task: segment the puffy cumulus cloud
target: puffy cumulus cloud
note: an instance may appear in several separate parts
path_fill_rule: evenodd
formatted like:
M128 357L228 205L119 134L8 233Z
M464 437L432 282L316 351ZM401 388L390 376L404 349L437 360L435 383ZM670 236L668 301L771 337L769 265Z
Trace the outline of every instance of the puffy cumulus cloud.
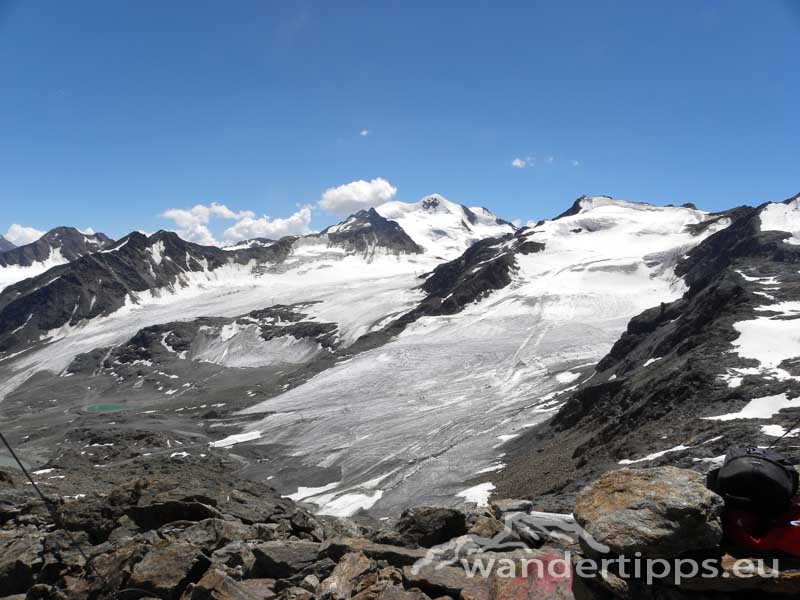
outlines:
M277 239L289 235L304 235L310 233L311 209L308 205L286 218L277 218L273 219L265 215L259 218L252 216L246 216L224 231L223 235L227 242L234 242L259 237L264 237L272 239Z
M319 207L323 210L334 215L345 216L362 209L381 204L391 200L398 190L383 178L375 178L370 181L358 180L336 187L330 188L324 191L319 202Z
M359 132L359 136L364 137L366 137L370 135L370 131L366 129L364 129Z
M527 163L525 159L519 158L514 158L511 162L511 166L515 168L521 169L525 167Z
M222 245L213 235L210 228L211 220L218 219L236 221L222 233L226 242L231 243L255 237L279 238L288 235L302 235L310 232L311 207L303 207L287 218L271 218L266 215L256 219L256 213L249 210L234 211L223 204L213 203L209 205L198 204L189 209L172 208L162 212L162 217L172 220L176 227L176 233L184 239L203 245Z
M211 205L198 204L190 209L182 209L174 208L164 211L161 216L173 221L177 227L176 233L181 237L186 240L205 245L219 245L212 234L208 226L213 217L230 220L254 218L256 213L249 211L243 211L235 212L223 204L212 203Z
M4 235L5 238L17 246L25 245L34 242L44 235L45 232L31 227L27 227L17 224L12 224Z

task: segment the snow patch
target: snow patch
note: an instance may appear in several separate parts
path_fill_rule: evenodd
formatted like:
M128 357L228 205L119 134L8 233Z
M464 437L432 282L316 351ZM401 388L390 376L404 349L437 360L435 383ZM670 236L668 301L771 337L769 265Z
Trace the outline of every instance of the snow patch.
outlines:
M246 432L232 435L220 440L210 443L210 447L221 448L228 448L240 443L251 441L261 438L261 432L257 431Z
M739 412L704 418L708 420L726 421L738 419L769 419L782 410L788 408L795 408L800 407L800 398L796 399L788 399L785 393L753 399Z
M492 492L495 488L494 484L490 482L482 483L457 493L456 495L463 498L468 502L475 503L477 506L482 507L487 506Z

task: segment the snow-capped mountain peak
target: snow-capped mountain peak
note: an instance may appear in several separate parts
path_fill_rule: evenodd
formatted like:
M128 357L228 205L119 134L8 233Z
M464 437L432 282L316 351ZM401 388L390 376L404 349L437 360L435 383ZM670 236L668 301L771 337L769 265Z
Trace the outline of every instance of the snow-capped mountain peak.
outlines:
M392 201L379 206L374 210L387 219L397 222L408 235L428 253L446 259L452 259L459 255L476 241L489 237L495 237L515 232L511 224L499 219L485 208L470 208L450 201L438 194L432 194L415 203Z
M115 243L110 238L101 233L93 234L85 234L72 227L59 227L49 231L37 240L29 244L6 250L0 254L0 290L18 281L38 275L53 267L73 261L85 255L105 249Z
M761 231L783 231L791 234L791 236L784 240L787 244L800 245L800 194L798 194L780 203L769 203L763 206L759 213L760 227Z

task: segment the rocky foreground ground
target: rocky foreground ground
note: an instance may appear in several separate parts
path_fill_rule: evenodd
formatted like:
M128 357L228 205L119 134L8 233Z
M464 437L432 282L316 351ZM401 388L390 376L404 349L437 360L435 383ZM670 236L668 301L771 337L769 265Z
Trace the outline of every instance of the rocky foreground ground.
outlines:
M204 461L195 461L178 451L156 457L146 463L118 461L113 469L93 467L91 455L105 451L101 445L91 446L35 472L34 479L53 501L50 508L37 496L20 471L0 469L0 599L59 599L153 598L178 600L327 599L391 600L437 598L476 600L507 598L602 600L622 599L721 600L744 598L797 598L800 594L800 563L783 557L765 573L743 575L732 568L739 556L721 544L723 500L706 489L698 473L670 467L610 472L578 494L574 517L537 514L535 500L495 500L488 507L464 509L425 507L407 510L395 520L375 521L366 516L351 519L316 516L263 483L238 479L234 462L224 451L210 450ZM720 569L715 577L686 576L678 583L666 579L653 582L621 572L613 563L603 573L587 574L575 569L581 561L623 556L653 558L672 564L688 558L717 561Z

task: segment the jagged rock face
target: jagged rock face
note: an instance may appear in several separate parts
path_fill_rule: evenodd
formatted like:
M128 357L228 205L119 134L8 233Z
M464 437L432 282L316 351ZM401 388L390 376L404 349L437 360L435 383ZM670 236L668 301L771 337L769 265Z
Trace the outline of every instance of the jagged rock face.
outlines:
M149 237L139 233L132 233L107 249L80 257L68 264L56 267L39 276L22 281L5 289L0 295L0 350L36 340L44 333L68 325L73 325L83 320L111 314L129 302L135 303L139 293L151 293L178 288L189 283L193 277L212 278L217 269L250 266L250 271L258 266L279 263L289 254L293 237L267 247L257 247L228 252L218 248L202 246L181 240L175 233L161 231Z
M36 241L26 245L5 250L0 257L0 267L16 266L27 267L36 262L44 262L49 259L56 265L56 253L62 262L71 262L82 256L105 249L115 243L112 239L102 233L94 234L84 234L72 227L60 227L49 231Z
M2 236L0 236L0 253L16 248L17 246Z
M675 270L691 287L681 299L649 309L633 318L619 340L596 367L594 375L574 392L557 416L515 443L512 465L517 471L502 484L501 489L525 489L528 493L567 497L595 475L620 464L638 466L674 464L705 471L720 461L727 447L737 444L769 445L794 419L780 410L796 406L800 388L794 358L799 351L791 341L798 330L794 305L800 293L797 265L800 260L800 247L793 242L793 232L765 229L765 214L780 212L785 223L785 211L796 211L796 198L784 204L735 209L715 218L732 220L732 225L707 238L680 261ZM773 348L771 355L762 349L765 343ZM529 474L536 472L546 475L535 480Z
M370 208L356 213L343 222L327 228L320 233L319 237L326 240L331 246L344 249L346 253L358 254L370 259L377 252L383 252L391 254L417 254L423 252L422 248L416 244L398 224L382 217L374 208Z

